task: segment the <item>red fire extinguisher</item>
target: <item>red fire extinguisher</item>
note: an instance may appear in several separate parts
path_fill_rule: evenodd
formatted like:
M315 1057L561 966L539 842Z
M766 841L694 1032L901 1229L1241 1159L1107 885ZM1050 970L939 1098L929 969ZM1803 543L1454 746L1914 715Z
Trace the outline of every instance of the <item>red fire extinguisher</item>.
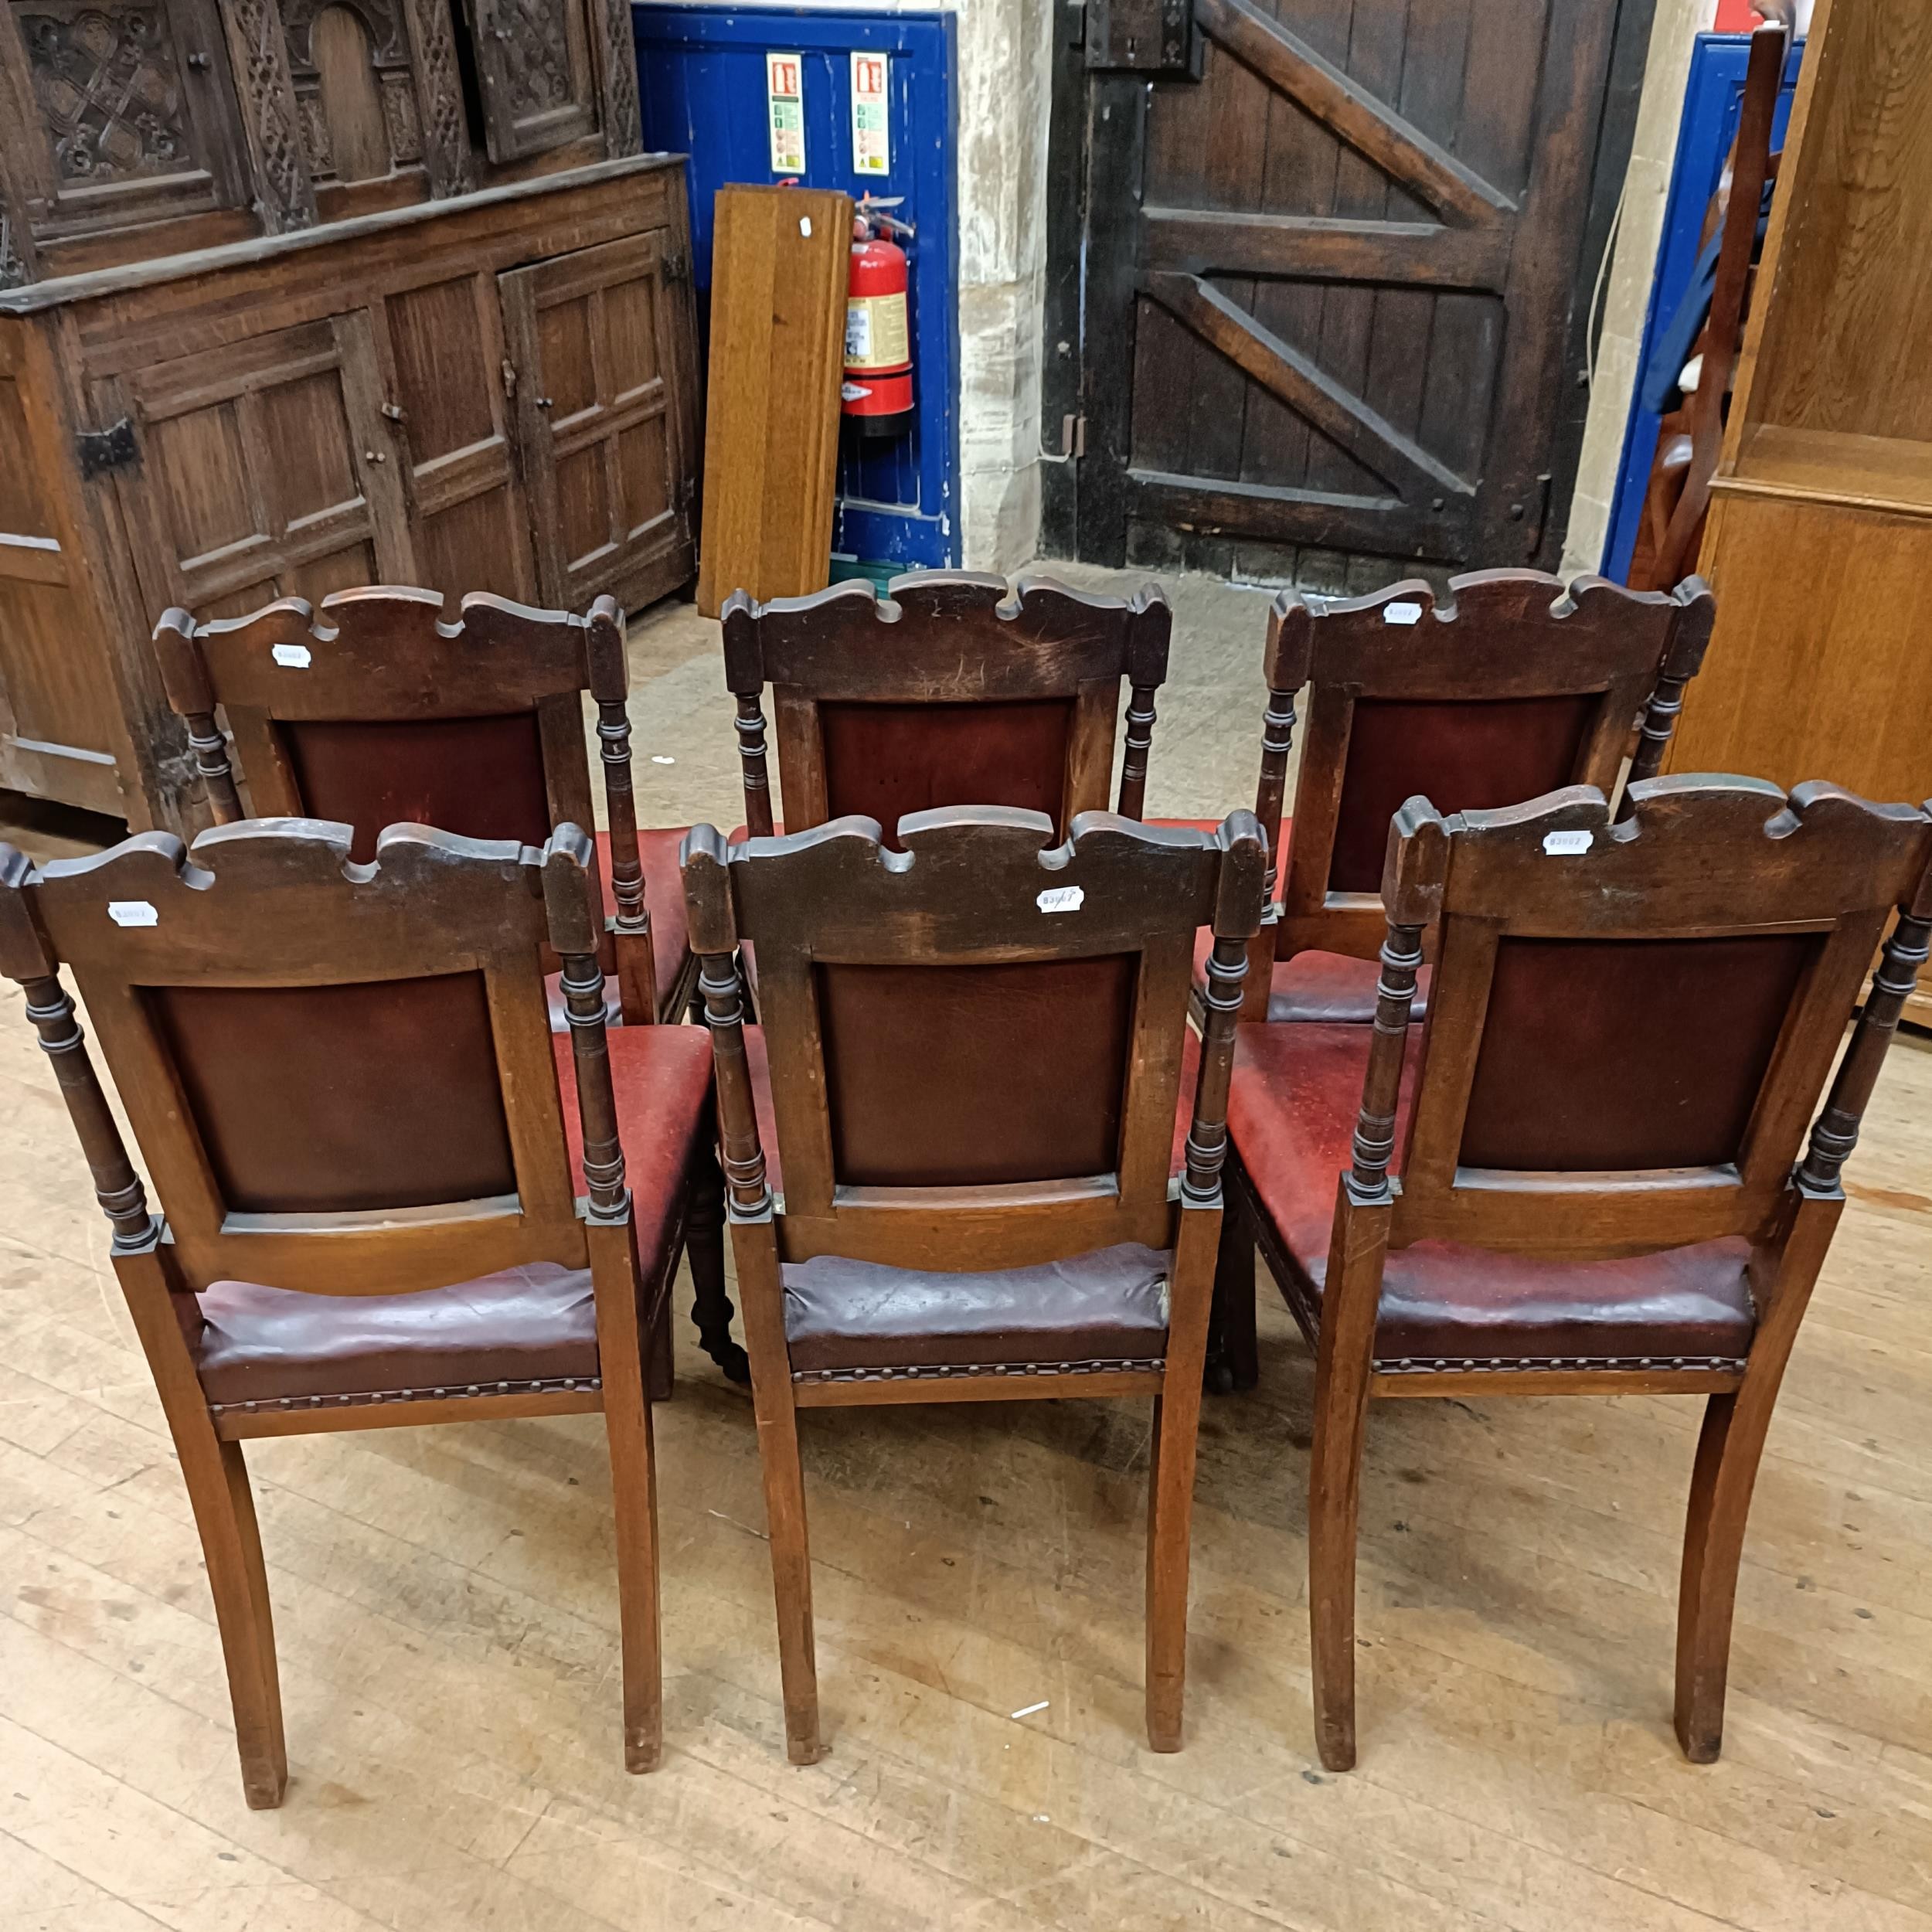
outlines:
M881 228L910 236L913 230L883 210L895 203L875 202L869 197L859 202L851 250L842 403L842 414L853 433L868 439L890 437L906 432L913 421L912 356L907 308L908 257L896 242L876 232Z

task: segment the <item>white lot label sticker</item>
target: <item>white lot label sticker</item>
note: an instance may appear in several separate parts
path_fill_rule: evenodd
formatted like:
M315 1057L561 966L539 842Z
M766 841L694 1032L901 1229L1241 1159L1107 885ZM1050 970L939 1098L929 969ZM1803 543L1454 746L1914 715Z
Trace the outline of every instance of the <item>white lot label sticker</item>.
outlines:
M153 927L158 925L158 911L151 903L143 901L110 901L107 908L110 917L117 925L125 927Z
M798 52L767 52L769 147L771 172L781 175L801 175L805 170L805 147L802 102L802 55Z
M1594 834L1587 829L1553 831L1546 835L1543 842L1544 852L1549 855L1573 855L1587 852L1592 846Z
M1384 607L1383 615L1385 624L1411 626L1418 623L1423 614L1423 606L1419 603L1410 600L1398 600Z
M853 49L850 55L852 128L854 172L860 175L883 176L890 172L888 94L889 56Z
M810 239L813 232L811 219L808 216L801 216L799 225L799 231L802 238Z
M311 664L311 652L307 646L298 644L277 644L271 648L271 655L276 664L289 668L309 668Z
M1083 903L1084 893L1083 887L1075 886L1046 889L1037 895L1036 903L1041 912L1050 913L1071 912L1079 910Z

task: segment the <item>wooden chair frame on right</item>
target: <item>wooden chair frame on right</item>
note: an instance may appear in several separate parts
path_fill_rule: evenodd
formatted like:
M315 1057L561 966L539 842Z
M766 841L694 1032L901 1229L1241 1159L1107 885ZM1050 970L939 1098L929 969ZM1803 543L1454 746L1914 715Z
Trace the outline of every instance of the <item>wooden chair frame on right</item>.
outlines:
M1344 1770L1355 1761L1355 1563L1361 1462L1370 1397L1647 1392L1708 1397L1692 1478L1679 1609L1675 1724L1685 1754L1702 1763L1719 1754L1736 1575L1753 1481L1787 1358L1845 1202L1839 1174L1932 932L1932 808L1874 804L1822 784L1784 792L1755 779L1689 776L1638 784L1620 823L1596 790L1574 787L1515 808L1443 817L1423 798L1406 803L1392 826L1383 883L1388 921L1374 1027L1241 1027L1230 1103L1232 1200L1221 1251L1226 1274L1251 1277L1255 1240L1318 1356L1308 1556L1316 1728L1323 1763ZM1362 1073L1352 1151L1342 1123L1308 1124L1310 1083L1348 1054ZM1435 995L1425 1028L1410 1025L1424 933L1440 934ZM1345 1162L1329 1219L1309 1196L1330 1147ZM1881 937L1896 919L1848 1051L1832 1070Z
M1389 816L1412 794L1431 795L1447 811L1507 806L1573 783L1612 794L1627 754L1633 783L1657 774L1710 636L1714 604L1702 580L1689 578L1670 594L1632 592L1595 576L1564 582L1539 571L1496 569L1451 578L1444 601L1420 579L1398 582L1369 596L1342 600L1283 592L1271 607L1264 665L1268 691L1256 813L1270 843L1270 922L1257 940L1242 1018L1368 1021L1375 1009L1373 961L1383 937L1385 911L1377 888ZM1284 832L1284 806L1298 692L1307 687L1308 713L1291 818Z

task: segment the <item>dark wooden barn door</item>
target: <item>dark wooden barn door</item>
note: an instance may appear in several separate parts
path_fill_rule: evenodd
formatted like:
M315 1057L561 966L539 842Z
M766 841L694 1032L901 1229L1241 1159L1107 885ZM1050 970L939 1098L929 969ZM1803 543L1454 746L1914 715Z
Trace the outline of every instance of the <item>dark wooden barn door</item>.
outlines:
M1572 311L1619 8L1616 0L1193 0L1192 60L1199 74L1110 71L1121 47L1087 48L1081 210L1085 273L1078 349L1084 452L1073 484L1077 553L1099 562L1199 563L1287 575L1381 578L1389 559L1452 566L1519 563L1548 553ZM1134 0L1095 0L1103 20Z

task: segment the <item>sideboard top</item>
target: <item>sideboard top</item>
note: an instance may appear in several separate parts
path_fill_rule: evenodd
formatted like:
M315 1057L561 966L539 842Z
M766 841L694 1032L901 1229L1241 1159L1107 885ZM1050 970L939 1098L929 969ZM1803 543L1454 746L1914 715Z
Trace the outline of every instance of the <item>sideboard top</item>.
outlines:
M70 275L0 291L0 315L22 315L90 301L141 287L262 263L313 250L330 248L437 220L440 217L683 166L685 155L661 151L607 160L514 182L492 185L460 196L426 201L274 236L256 236L213 247Z

